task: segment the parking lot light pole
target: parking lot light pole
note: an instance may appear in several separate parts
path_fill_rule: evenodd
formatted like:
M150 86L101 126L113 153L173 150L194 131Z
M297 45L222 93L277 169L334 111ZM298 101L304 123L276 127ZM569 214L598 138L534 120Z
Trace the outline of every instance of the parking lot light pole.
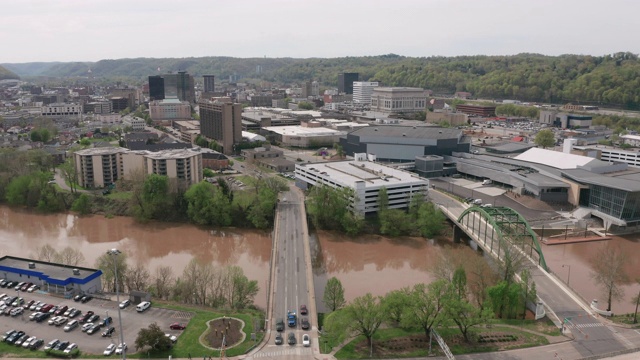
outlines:
M107 251L107 255L108 254L113 257L114 269L114 273L116 285L116 295L117 299L118 315L120 339L120 344L124 346L124 340L122 324L121 315L120 303L119 296L119 290L117 270L117 256L122 252L117 249L113 248L113 249ZM126 351L123 347L122 352L122 359L125 360L126 358Z

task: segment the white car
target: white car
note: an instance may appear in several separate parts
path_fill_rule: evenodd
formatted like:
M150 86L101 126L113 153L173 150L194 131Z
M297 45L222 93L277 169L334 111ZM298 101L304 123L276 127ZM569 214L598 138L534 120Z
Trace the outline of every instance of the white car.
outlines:
M79 346L76 345L78 344L72 343L64 350L64 353L69 354L75 349Z
M36 312L32 313L29 317L29 320L32 321L36 320L35 319L35 317L36 317L40 314L42 313L40 312Z
M303 334L302 339L302 343L304 347L309 347L310 345L310 338L308 334Z
M68 317L71 312L75 310L75 307L74 309L73 307L68 309L64 312L63 316L64 316Z
M119 355L123 353L123 351L126 351L127 349L127 345L126 343L122 343L120 344L119 344L115 351L115 353Z
M68 319L69 318L62 316L58 316L58 319L54 322L55 326L60 326L66 323Z
M172 343L175 343L177 340L177 336L167 333L166 332L165 337L169 338Z
M31 336L33 337L30 337L26 340L23 342L22 347L24 348L28 348L31 343L32 342L37 339L35 336Z
M38 306L42 305L42 302L40 301L38 301L36 302L30 306L29 310L34 311Z
M34 285L36 284L33 285L27 289L27 292L31 293L37 289L38 287L38 285Z
M93 327L94 324L92 323L85 323L82 327L81 329L83 333L84 332L85 332L92 327Z
M51 318L48 322L49 325L54 325L58 320L60 316L55 316Z
M124 300L119 304L120 309L124 309L130 305L131 303L132 302L128 299Z
M64 327L64 331L67 332L71 331L72 330L78 326L79 322L77 320L73 320L69 322L68 322L66 326Z
M109 344L105 350L104 350L103 354L106 356L112 355L114 352L116 348L116 345L114 344Z
M24 312L24 308L22 307L18 307L12 310L11 309L10 315L12 316L16 316L22 314Z

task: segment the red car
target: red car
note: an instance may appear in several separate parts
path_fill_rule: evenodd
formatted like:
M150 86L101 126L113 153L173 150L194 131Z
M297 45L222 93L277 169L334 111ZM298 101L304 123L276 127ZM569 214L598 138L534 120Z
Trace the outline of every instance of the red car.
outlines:
M175 330L184 330L186 325L178 323L174 323L170 325L170 329Z
M308 314L308 310L306 305L301 305L300 308L300 314L302 315L306 315Z

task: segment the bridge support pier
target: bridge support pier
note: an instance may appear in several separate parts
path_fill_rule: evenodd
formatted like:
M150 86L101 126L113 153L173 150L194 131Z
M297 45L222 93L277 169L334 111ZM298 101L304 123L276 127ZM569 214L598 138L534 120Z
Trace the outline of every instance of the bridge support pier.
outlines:
M458 243L462 242L463 238L466 238L467 236L461 228L454 224L453 227L453 239L454 243Z

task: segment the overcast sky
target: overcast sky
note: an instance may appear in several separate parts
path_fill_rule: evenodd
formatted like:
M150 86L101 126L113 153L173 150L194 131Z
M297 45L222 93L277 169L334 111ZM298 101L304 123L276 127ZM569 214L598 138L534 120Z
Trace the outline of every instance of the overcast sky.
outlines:
M622 51L640 53L639 21L640 1L635 0L288 0L16 0L0 2L0 63L47 61L94 61L105 59L144 57L190 57L213 56L252 57L333 57L377 55L392 53L408 56L507 55L525 52L551 55L568 54L602 55Z

